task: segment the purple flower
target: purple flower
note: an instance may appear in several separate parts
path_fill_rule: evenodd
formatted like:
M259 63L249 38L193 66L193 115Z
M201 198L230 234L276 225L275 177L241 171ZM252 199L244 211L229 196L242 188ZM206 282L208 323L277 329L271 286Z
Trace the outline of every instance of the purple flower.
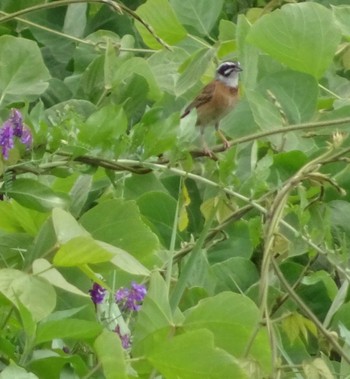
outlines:
M99 283L94 282L93 285L92 289L89 290L90 295L92 300L95 304L100 304L103 302L105 295L106 291L107 290L98 284Z
M32 135L30 129L26 128L28 127L23 127L22 135L21 135L20 139L21 143L22 143L27 146L26 147L28 150L31 147L32 143Z
M120 329L119 325L117 325L114 331L117 333L121 341L123 349L129 349L131 346L131 339L129 334L122 335Z
M14 135L18 137L22 137L23 129L23 120L22 115L19 110L15 109L12 109L12 113L9 119L9 120L13 127L14 131Z
M144 299L147 292L145 286L132 282L131 288L121 288L116 292L115 299L117 304L121 306L123 310L139 311L141 307L141 303Z
M7 160L9 156L9 152L14 146L14 131L12 125L10 121L6 121L3 125L0 130L0 144L2 151L3 158Z
M0 129L0 146L2 150L2 154L5 160L7 160L9 156L9 152L14 146L14 137L20 138L20 142L26 145L27 149L31 147L32 143L32 135L30 129L26 127L23 123L23 118L21 113L18 109L13 109L9 118L5 121Z

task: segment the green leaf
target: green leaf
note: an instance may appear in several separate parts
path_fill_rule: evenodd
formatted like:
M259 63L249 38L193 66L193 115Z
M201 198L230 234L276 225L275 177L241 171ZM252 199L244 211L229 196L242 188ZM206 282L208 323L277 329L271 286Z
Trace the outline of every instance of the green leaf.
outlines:
M75 219L71 214L59 208L54 208L52 212L52 221L53 225L57 238L58 242L61 244L65 244L70 240L76 237L84 236L86 237L91 236Z
M41 258L34 261L32 265L33 274L45 279L54 286L55 286L64 290L80 296L89 297L89 295L73 285L68 282L59 271L52 266L47 260Z
M85 320L75 319L70 318L61 320L49 321L38 325L37 333L35 341L35 344L39 344L44 342L51 341L56 338L69 339L88 339L96 337L101 331L102 327L99 323Z
M129 378L127 371L127 367L125 359L125 355L123 350L119 336L116 333L105 330L96 338L94 345L95 350L99 360L102 366L104 374L106 379L125 379Z
M156 236L143 222L138 208L134 201L124 201L115 199L102 202L84 214L81 218L81 223L95 238L121 248L136 258L141 262L149 262L153 260L153 253L158 246L158 240Z
M229 54L236 50L236 25L231 21L230 21L222 19L220 20L219 29L219 37L220 45L218 51L218 57L223 58Z
M246 379L248 378L238 364L235 358L223 350L218 348L214 344L214 337L208 330L202 329L184 333L155 346L155 349L149 354L147 358L162 375L168 379L204 379L220 379L225 378Z
M91 175L80 175L77 179L74 185L70 191L71 202L70 209L71 213L76 217L79 217L87 201L92 184L93 180Z
M211 31L215 25L218 18L223 8L224 0L217 0L213 1L203 0L171 0L170 2L174 9L181 23L186 26L189 30L193 30L201 36L209 36Z
M173 323L173 318L169 303L168 294L168 290L165 282L158 272L153 272L150 280L150 284L147 295L138 316L135 329L133 344L133 351L138 352L142 355L146 349L144 345L151 347L154 342L155 334L158 331L162 329L166 331L164 335L165 337L167 335Z
M153 73L161 90L169 92L175 95L175 87L179 76L178 69L181 64L188 58L188 55L184 49L174 47L173 51L163 50L159 51L149 57L148 62Z
M39 379L35 374L27 372L24 368L17 366L15 363L11 362L0 374L0 379Z
M41 94L45 91L48 86L47 80L51 77L43 61L39 48L35 42L27 39L18 38L8 35L4 35L0 37L0 65L1 69L0 86L0 104L5 105L14 102L34 101Z
M46 212L51 210L52 208L57 207L64 208L68 206L68 198L65 194L61 194L55 193L52 189L38 181L32 179L26 178L20 178L15 180L12 184L10 189L6 193L20 204L25 207L31 208L40 212ZM0 191L4 194L4 189Z
M332 6L333 13L340 28L344 36L350 38L350 6L346 5L341 5L337 6Z
M215 49L210 49L204 48L195 52L183 65L184 70L178 80L175 89L177 97L181 95L190 89L199 82L201 78L208 68L212 60L215 55Z
M110 104L103 107L89 116L85 123L81 128L79 134L79 140L88 145L94 148L99 148L108 151L114 148L118 138L125 133L127 126L127 120L123 107Z
M17 307L18 307L17 299L30 311L35 321L38 321L48 316L53 310L56 304L56 294L51 285L45 280L22 272L14 269L0 269L0 292Z
M163 95L159 87L154 74L150 67L149 63L143 58L138 57L134 57L129 59L122 63L114 73L113 80L113 88L118 89L118 86L123 85L126 79L131 75L136 74L142 76L146 80L149 87L149 93L147 97L154 100L159 100Z
M213 274L216 276L216 293L225 290L230 290L236 292L244 292L252 285L258 282L259 278L257 270L255 266L250 260L239 257L234 257L230 259L214 265L212 267Z
M34 373L38 375L40 379L48 379L59 378L63 376L68 366L71 371L75 372L71 374L76 376L77 377L82 378L86 376L90 371L87 364L85 362L82 357L76 354L70 354L60 355L55 352L46 350L42 351L39 350L38 354L34 358L30 360L27 367L33 371Z
M77 266L82 266L88 264L97 264L111 261L116 266L125 271L135 275L149 275L149 271L131 255L119 248L104 242L95 240L90 236L79 236L71 239L61 246L54 257L53 263L58 266L68 267ZM56 274L56 283L66 286Z
M85 3L83 4L72 4L68 5L64 22L63 31L66 34L76 37L84 37L84 32L86 25L87 19L86 15L87 13L87 9L88 5Z
M173 228L176 204L176 200L168 194L161 192L154 192L150 191L141 196L137 201L138 205L142 214L152 223L152 228L158 235L163 246L169 247Z
M295 70L307 73L319 79L331 63L341 38L341 33L335 22L331 11L323 6L313 2L307 2L296 4L288 4L263 17L254 24L248 37L248 41L273 57L282 63Z
M270 91L274 96L281 106L288 119L290 124L295 124L305 122L312 118L316 110L318 95L318 84L314 77L302 73L290 71L282 71L265 76L259 84L259 88L264 92Z
M67 242L61 246L55 255L53 262L55 265L60 266L68 267L75 266L79 266L87 264L94 264L111 261L113 254L102 247L90 236L80 236L71 239Z
M179 42L186 37L187 33L186 31L177 18L175 13L167 0L147 0L147 2L139 7L136 12L142 19L152 26L156 34L168 44L173 45ZM162 47L144 26L137 22L136 26L144 41L150 48L158 49Z
M252 330L258 327L260 320L260 314L258 309L251 299L242 295L229 292L223 292L213 297L200 301L198 305L188 311L183 326L185 330L189 330L206 329L211 331L215 337L216 345L238 358L243 358L245 354L247 346L250 343ZM260 329L254 340L250 350L249 358L258 361L264 372L269 373L271 369L271 363L270 359L271 355L268 336L265 329ZM234 339L235 343L231 343Z

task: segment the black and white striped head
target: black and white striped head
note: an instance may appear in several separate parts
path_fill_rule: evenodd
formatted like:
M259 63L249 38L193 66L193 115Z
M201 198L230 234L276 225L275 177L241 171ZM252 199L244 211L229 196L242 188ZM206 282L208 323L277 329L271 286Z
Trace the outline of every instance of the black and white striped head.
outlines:
M238 78L239 74L242 70L242 69L239 62L235 62L228 61L221 63L218 67L216 73L216 79L221 81L227 85L227 86L235 88L238 86Z

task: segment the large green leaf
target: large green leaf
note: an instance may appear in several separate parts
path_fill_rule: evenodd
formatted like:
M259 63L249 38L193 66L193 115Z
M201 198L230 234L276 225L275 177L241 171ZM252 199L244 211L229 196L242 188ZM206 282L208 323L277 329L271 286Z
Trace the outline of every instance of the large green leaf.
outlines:
M93 239L87 231L79 225L72 215L60 209L54 209L52 215L53 224L58 241L61 245L54 258L54 263L59 266L80 266L86 264L93 264L111 261L116 266L125 271L135 275L149 275L149 271L136 259L125 251L117 247L107 243ZM56 282L66 286L56 274Z
M254 24L248 36L248 41L256 46L290 68L310 74L318 78L320 78L332 61L341 37L340 30L336 24L331 11L323 6L313 2L306 2L297 4L288 4L268 15L264 16Z
M47 82L50 77L49 72L44 63L39 49L36 43L27 39L18 38L8 35L4 35L0 37L0 65L1 69L0 82L0 104L3 105L14 102L33 101L41 94L45 91L48 86Z
M259 362L264 372L268 373L271 368L271 354L268 336L264 329L260 329L259 325L260 321L260 312L252 300L245 296L229 292L224 292L214 297L201 300L198 305L188 311L183 327L187 330L208 329L215 335L215 342L217 346L224 349L237 358L243 357L246 351L247 347L251 342L252 330L259 327L260 331L257 334L250 349L249 359L255 360Z
M201 329L184 333L173 338L169 338L163 343L159 343L147 358L162 375L168 379L204 379L220 379L225 378L246 379L248 378L238 364L236 359L223 350L218 348L214 344L214 336L207 330Z
M149 289L146 297L138 317L135 327L133 351L140 355L144 354L144 345L151 347L154 342L155 331L156 332L160 330L165 330L165 337L173 324L173 318L169 303L168 294L168 290L165 282L158 272L154 272L151 277Z
M350 6L348 5L341 5L339 6L333 6L332 9L335 16L337 22L340 27L343 34L345 36L350 39Z
M259 84L260 89L264 91L270 91L279 103L286 115L290 124L296 124L310 120L313 116L316 110L318 95L318 84L314 77L306 74L293 71L284 71L265 76Z
M99 204L84 214L81 218L81 224L91 233L94 238L101 240L123 249L135 257L142 262L153 260L152 254L158 246L158 240L156 236L143 222L138 208L134 201L108 200Z
M175 92L177 96L181 95L190 89L199 82L201 78L208 68L215 54L215 49L210 49L204 48L197 51L185 62L181 68L183 72L181 74L176 84Z
M56 207L64 208L68 206L68 196L62 193L59 194L54 192L51 188L35 180L27 178L17 178L11 185L10 189L5 192L14 199L20 204L24 206L41 212L45 212L50 210Z
M203 0L171 0L170 2L174 9L182 24L187 26L192 32L193 28L199 35L204 36L209 36L222 10L224 0L217 0L213 1ZM232 34L232 39L234 36Z
M0 374L0 379L40 379L35 374L28 372L23 368L18 366L13 362L11 360L11 363L6 367L4 369Z
M102 326L96 322L70 318L61 320L50 321L43 323L38 326L36 338L34 343L39 344L45 342L50 341L56 338L69 339L88 339L96 337L102 330Z
M137 10L137 14L146 22L151 25L157 35L167 43L173 45L179 42L186 37L187 34L184 28L178 20L174 11L167 0L148 0L146 3L141 5ZM161 46L145 27L139 23L136 23L136 26L146 44L152 48L159 49Z
M85 293L78 288L68 282L59 271L52 266L47 260L41 258L34 261L32 266L33 268L33 274L37 275L37 276L45 279L54 286L55 286L64 290L80 296L89 297L88 293Z
M127 367L125 359L125 355L123 350L119 336L115 333L105 330L97 337L95 341L94 346L96 352L103 369L106 379L126 379L130 377L127 374Z
M148 191L136 201L138 205L142 214L152 223L153 227L160 239L164 247L169 247L173 228L176 204L176 200L169 195L162 192L158 192Z
M216 277L216 291L219 292L223 290L229 290L242 293L246 290L252 285L258 281L259 277L257 270L255 266L250 260L239 257L232 257L232 258L216 264L212 266L213 273Z
M19 306L18 300L30 311L34 319L38 321L48 316L53 310L56 304L56 295L51 285L45 280L22 272L14 269L2 269L0 272L0 292L17 307Z

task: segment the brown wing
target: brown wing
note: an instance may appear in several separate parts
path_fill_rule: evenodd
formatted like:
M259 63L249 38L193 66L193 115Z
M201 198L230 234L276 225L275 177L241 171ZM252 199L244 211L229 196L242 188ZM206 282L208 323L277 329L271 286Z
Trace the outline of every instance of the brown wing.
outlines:
M187 107L184 111L180 118L182 118L189 114L190 112L193 108L197 108L211 101L214 92L215 82L211 82L204 87L201 92Z

